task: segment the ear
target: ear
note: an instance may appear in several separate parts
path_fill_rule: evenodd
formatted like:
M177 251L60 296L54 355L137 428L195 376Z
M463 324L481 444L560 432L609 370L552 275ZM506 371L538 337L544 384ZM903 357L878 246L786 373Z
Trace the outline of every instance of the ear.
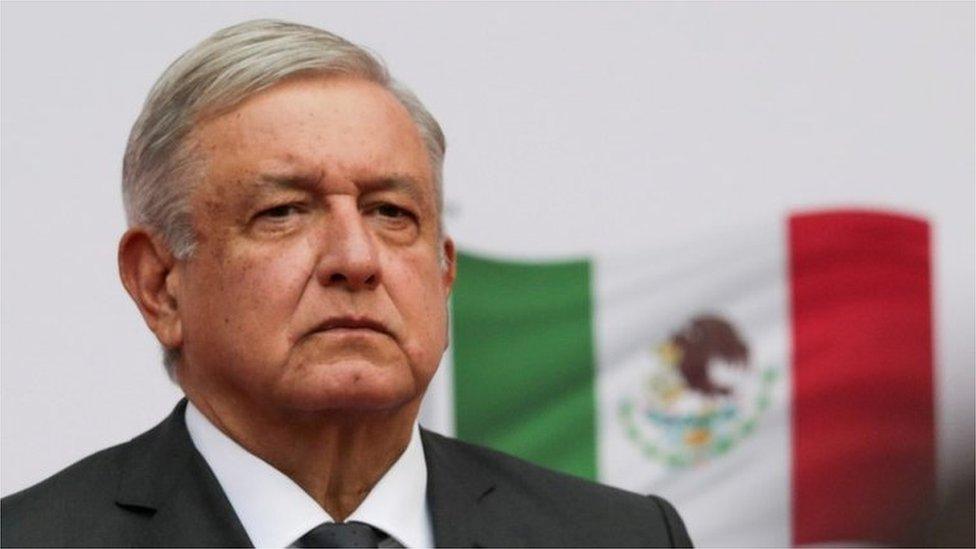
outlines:
M183 336L177 296L179 292L179 272L175 258L167 245L155 234L142 227L133 227L124 234L119 244L118 257L120 277L125 288L139 309L146 323L163 346L169 349L181 347Z
M456 278L457 270L457 260L455 244L450 237L445 237L442 242L442 251L443 265L442 282L445 286L446 294L450 294L454 282Z

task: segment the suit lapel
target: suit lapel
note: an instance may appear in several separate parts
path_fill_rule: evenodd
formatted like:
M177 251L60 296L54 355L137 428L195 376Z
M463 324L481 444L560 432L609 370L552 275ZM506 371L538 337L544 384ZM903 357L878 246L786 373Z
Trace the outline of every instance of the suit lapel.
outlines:
M250 541L219 484L206 462L193 445L185 424L185 398L176 407L170 416L154 429L136 438L130 443L121 475L116 501L119 506L145 518L147 538L134 540L133 545L162 546L217 546L232 547L251 546Z
M434 433L421 429L421 434L428 471L428 502L431 512L436 547L512 547L525 546L527 540L511 527L512 521L510 510L503 503L505 495L499 493L500 488L495 481L492 471L481 462L451 447L452 441Z
M251 542L227 498L206 462L193 445L185 424L185 398L160 425L129 443L120 479L116 500L119 506L141 517L146 522L132 546L251 547ZM512 527L511 509L505 502L492 472L483 462L453 447L453 441L421 429L421 435L428 472L427 496L432 516L435 544L439 547L510 547L526 545L527 538Z

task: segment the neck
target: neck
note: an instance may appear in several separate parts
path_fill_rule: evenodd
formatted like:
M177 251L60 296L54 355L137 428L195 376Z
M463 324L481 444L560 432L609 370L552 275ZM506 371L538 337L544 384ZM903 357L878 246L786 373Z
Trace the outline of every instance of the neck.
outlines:
M393 410L368 411L350 410L327 410L319 412L286 412L265 410L250 404L228 402L186 391L190 400L211 423L244 448L288 476L307 492L337 522L344 521L361 503L379 480L400 456L408 445L419 408L419 398Z

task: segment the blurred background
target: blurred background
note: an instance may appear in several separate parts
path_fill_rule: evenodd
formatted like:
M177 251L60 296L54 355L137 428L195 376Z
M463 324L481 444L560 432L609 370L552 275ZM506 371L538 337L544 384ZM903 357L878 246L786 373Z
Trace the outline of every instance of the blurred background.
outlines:
M163 419L182 394L165 376L157 344L118 282L114 254L125 225L119 189L123 145L151 84L179 54L221 27L256 17L281 18L329 29L378 53L439 119L448 137L445 222L462 253L453 303L452 345L425 402L422 425L501 449L557 469L639 492L657 492L676 504L698 546L769 546L825 544L973 544L974 352L974 200L974 4L966 3L429 4L425 3L2 3L2 144L0 354L2 495L23 489L98 449L127 440Z

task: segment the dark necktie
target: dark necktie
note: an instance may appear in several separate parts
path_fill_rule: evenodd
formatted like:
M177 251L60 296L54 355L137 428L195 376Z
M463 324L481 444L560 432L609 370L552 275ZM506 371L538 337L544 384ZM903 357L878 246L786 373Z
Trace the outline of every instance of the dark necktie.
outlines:
M303 548L339 548L343 547L358 548L377 548L382 540L389 537L368 524L353 521L345 523L324 523L311 530L299 539L296 546Z

